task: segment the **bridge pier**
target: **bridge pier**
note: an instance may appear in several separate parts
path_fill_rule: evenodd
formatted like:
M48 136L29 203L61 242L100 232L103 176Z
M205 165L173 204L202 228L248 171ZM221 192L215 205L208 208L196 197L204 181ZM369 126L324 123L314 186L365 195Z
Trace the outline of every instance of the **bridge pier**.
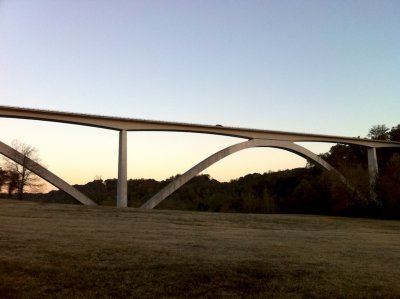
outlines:
M123 129L119 133L119 144L118 167L118 172L117 195L117 208L123 208L127 207L128 202L127 201L127 131Z
M369 180L370 184L370 193L371 199L375 200L377 199L376 190L375 192L377 178L378 176L378 162L377 157L376 148L372 147L367 149L368 161Z

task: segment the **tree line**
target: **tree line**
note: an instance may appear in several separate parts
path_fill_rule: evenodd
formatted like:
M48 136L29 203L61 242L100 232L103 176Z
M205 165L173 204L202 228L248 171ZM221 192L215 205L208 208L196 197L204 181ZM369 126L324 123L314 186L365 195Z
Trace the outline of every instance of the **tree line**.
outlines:
M400 149L392 148L377 149L379 169L379 175L376 180L376 185L371 189L368 172L367 149L361 146L337 144L328 151L320 156L343 174L357 192L346 187L335 173L322 170L307 162L307 167L261 174L254 173L228 182L220 182L207 175L200 175L194 178L155 208L162 209L171 209L224 212L263 213L291 213L390 218L400 219ZM162 181L158 181L151 179L137 179L128 181L128 205L137 208L177 177L172 177ZM115 205L115 201L117 186L117 179L109 179L103 180L98 178L84 185L74 186L101 205ZM367 136L372 139L400 141L400 125L390 129L383 125L371 127ZM72 198L60 191L52 191L46 194L26 194L27 199L44 201L74 203ZM10 169L6 167L0 171L0 187L8 184L8 195L20 197L19 192L21 184L16 183L17 187L11 188ZM373 199L370 191L376 195Z

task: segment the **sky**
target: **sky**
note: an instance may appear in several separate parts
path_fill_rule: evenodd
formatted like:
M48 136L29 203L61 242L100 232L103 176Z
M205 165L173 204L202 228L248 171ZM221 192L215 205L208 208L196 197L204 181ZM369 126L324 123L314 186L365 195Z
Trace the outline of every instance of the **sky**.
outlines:
M356 137L365 137L372 125L385 124L390 128L400 123L400 2L396 0L308 1L287 0L243 1L224 0L220 1L180 1L0 0L0 105L145 119L183 122ZM117 177L118 132L108 130L45 122L0 118L0 140L10 145L14 138L37 148L44 165L70 183L85 183L99 176L104 179ZM235 138L198 134L147 132L128 132L128 177L164 179L183 172L218 150L241 141ZM305 160L285 151L261 148L242 151L225 159L204 171L222 182L255 172L264 172L304 166ZM327 152L331 144L307 145L316 153Z

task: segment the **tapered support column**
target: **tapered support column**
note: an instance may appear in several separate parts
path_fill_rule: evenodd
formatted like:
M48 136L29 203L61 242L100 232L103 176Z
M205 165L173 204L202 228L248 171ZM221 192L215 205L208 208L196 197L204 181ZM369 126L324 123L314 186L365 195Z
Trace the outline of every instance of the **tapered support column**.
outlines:
M127 207L127 130L121 130L119 134L119 145L118 168L118 175L117 196L117 207L122 208Z
M370 191L371 199L376 200L377 197L375 189L376 189L376 182L378 174L378 163L377 159L376 148L369 148L367 149L368 159L368 167L369 175L370 187Z

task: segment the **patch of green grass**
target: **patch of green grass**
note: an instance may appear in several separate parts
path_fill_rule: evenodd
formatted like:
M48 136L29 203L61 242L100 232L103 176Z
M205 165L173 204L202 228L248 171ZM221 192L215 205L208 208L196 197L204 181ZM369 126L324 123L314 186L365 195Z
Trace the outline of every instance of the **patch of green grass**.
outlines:
M369 298L400 297L400 222L315 216L291 215L261 215L188 212L157 210L119 209L108 207L91 207L70 205L44 204L4 200L0 200L0 298L117 298L197 297L208 298L222 297L237 298L300 298L355 297Z

